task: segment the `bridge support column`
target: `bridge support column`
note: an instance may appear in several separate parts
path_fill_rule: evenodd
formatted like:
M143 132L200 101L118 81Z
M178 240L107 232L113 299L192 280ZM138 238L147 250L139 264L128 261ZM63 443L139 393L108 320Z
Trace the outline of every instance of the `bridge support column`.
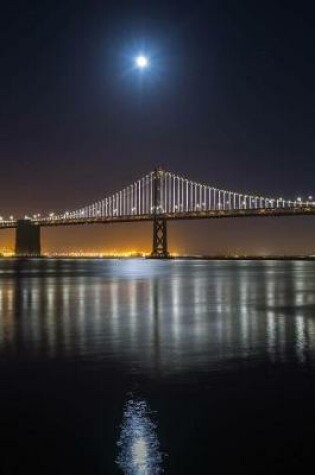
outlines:
M19 257L36 257L40 256L41 252L40 237L40 226L35 224L29 220L18 220L17 223L15 243L15 255Z
M153 177L153 211L154 215L153 226L153 244L152 251L150 257L153 258L168 258L169 254L167 246L167 219L161 214L165 212L164 205L162 189L164 178L165 173L163 167L157 167L154 172Z
M152 249L151 258L169 258L170 256L168 251L167 240L167 222L166 218L156 216L153 222L153 245Z

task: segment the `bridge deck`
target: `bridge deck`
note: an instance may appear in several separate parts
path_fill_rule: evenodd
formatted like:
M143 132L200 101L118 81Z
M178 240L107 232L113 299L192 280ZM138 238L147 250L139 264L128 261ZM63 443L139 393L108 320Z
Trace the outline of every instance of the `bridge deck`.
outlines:
M209 211L187 212L165 213L159 216L171 221L184 220L212 219L229 218L256 217L274 217L297 216L304 216L315 215L315 207L298 207L294 208L274 208L229 210L217 210ZM76 225L99 224L124 223L131 222L149 222L154 220L155 215L149 214L144 215L134 215L122 216L79 218L45 218L33 220L33 223L43 227L67 226ZM17 221L10 222L0 222L0 229L11 229L17 227Z

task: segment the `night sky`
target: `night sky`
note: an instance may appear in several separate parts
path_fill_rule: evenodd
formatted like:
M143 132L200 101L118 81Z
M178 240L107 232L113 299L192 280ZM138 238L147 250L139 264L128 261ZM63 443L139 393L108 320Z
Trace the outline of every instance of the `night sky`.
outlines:
M314 134L315 104L315 28L315 9L311 2L269 1L100 1L92 0L34 1L7 2L2 6L0 18L1 42L0 106L1 112L0 158L1 162L0 213L4 216L72 209L104 197L162 164L169 170L192 179L235 191L287 197L315 195L315 138ZM282 218L183 223L170 225L170 249L183 252L226 253L315 253L315 218ZM150 249L151 227L147 225L113 225L43 231L43 250L77 250ZM133 67L134 58L141 51L150 57L151 67L142 74ZM12 245L12 232L0 232L0 247Z

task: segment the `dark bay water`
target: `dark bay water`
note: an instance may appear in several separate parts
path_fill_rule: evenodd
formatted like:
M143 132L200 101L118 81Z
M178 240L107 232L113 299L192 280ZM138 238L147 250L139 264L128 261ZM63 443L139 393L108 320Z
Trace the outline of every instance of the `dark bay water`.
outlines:
M0 265L0 474L124 474L133 475L168 474L281 473L289 469L304 472L307 462L313 463L315 427L315 262L240 261L236 262L115 260L1 260Z

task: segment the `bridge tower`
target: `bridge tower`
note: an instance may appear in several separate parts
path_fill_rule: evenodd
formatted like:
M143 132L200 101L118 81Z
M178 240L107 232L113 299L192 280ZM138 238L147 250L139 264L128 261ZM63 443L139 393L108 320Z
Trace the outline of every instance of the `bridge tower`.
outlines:
M17 220L16 236L15 239L15 255L19 257L36 257L40 256L41 252L40 237L40 226L27 219Z
M165 172L162 167L157 167L154 172L153 177L153 211L154 215L153 224L153 245L152 249L151 258L169 258L169 255L167 243L167 221L163 213L163 203L161 189L161 181L163 177Z

